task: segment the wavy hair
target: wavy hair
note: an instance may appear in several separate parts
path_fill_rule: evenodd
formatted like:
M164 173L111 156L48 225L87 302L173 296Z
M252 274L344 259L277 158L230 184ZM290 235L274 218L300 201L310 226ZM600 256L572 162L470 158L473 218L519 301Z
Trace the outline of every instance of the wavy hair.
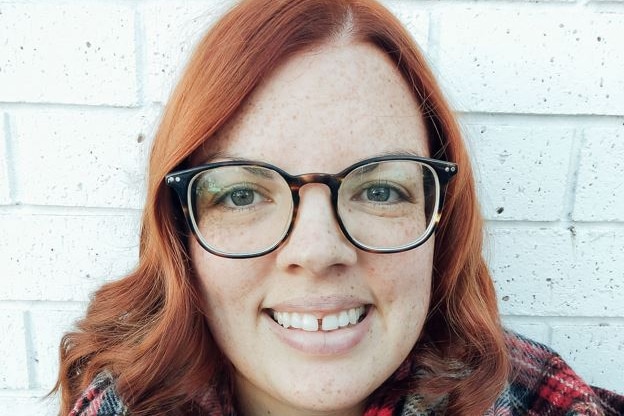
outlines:
M390 57L417 98L426 121L432 156L456 162L461 169L448 188L443 215L436 233L431 305L422 336L412 353L424 370L424 376L405 387L432 399L446 393L449 414L464 415L481 414L493 403L507 381L509 365L492 282L481 253L483 223L479 211L469 158L456 120L421 52L396 17L372 0L244 0L222 17L199 43L164 112L150 155L146 205L142 219L138 268L123 279L105 285L94 294L84 318L78 322L76 331L64 335L60 349L60 371L54 391L61 391L61 413L66 414L93 378L102 371L108 371L116 378L116 388L133 415L191 414L195 408L193 401L206 387L206 380L224 383L224 357L215 344L204 318L198 283L192 275L186 246L187 230L181 218L178 202L163 181L169 171L187 166L189 156L202 145L210 146L210 138L232 118L246 98L280 63L297 53L342 39L373 44Z

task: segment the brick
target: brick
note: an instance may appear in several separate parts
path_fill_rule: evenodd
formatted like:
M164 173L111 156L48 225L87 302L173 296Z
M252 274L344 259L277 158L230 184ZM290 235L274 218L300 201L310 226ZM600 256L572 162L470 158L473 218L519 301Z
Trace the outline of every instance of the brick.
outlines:
M622 370L624 366L624 326L620 324L611 324L605 323L594 325L587 324L563 325L554 325L552 335L552 346L572 367L578 373L590 384L613 390L624 395L624 386L622 382Z
M20 2L0 4L0 32L7 35L0 35L0 54L3 58L0 70L0 101L17 102L35 102L130 106L137 104L137 89L134 16L132 8L119 3L112 5L90 3L84 6L77 3L53 4Z
M482 124L469 126L469 145L474 163L482 210L487 219L547 221L560 219L564 211L566 184L572 143L574 139L574 130L565 128L550 127L501 126Z
M572 268L570 276L561 287L561 295L571 300L576 307L571 310L570 314L582 314L592 316L601 316L620 317L624 316L624 282L623 278L624 262L624 230L584 229L575 229Z
M10 192L10 188L8 168L10 162L7 153L7 144L8 138L5 134L7 127L2 113L0 113L0 205L6 205L11 203Z
M624 50L620 47L621 29L624 25L624 13L599 14L587 10L577 11L544 7L540 11L496 10L489 7L460 10L446 10L440 13L440 35L436 47L436 66L444 85L459 108L470 111L489 112L584 114L624 114L624 79L621 75L621 69L624 65Z
M3 333L0 337L0 389L5 388L15 389L28 388L29 382L28 378L26 341L23 313L19 311L5 310L0 310L0 329Z
M30 334L32 341L33 349L33 353L32 357L34 361L33 365L35 377L33 387L41 388L45 390L50 390L56 381L58 375L59 359L59 347L62 336L73 328L73 323L84 314L83 310L70 311L64 310L37 310L30 312L31 331Z
M598 231L547 229L527 229L500 227L489 232L490 267L494 277L502 313L508 315L521 315L618 317L624 315L624 306L621 301L624 296L624 285L621 281L621 271L624 265L624 233L620 231Z
M575 221L624 221L624 184L621 174L624 169L624 128L612 128L590 129L585 131L585 142L581 150L581 157L576 190L574 208L572 216Z
M145 44L147 73L145 93L148 101L159 102L165 102L185 66L194 47L197 42L205 32L215 21L233 2L226 0L210 3L204 1L156 0L146 4L142 10L146 36Z
M414 6L414 3L408 0L391 0L382 2L402 23L410 33L420 48L424 51L426 51L428 47L429 33L429 15L427 11L421 8Z
M501 313L507 315L568 315L570 307L569 300L559 297L557 289L569 276L572 257L569 232L556 229L526 229L506 227L492 230L487 235L490 268L493 276L498 296Z
M125 275L136 265L138 254L139 229L138 215L47 215L43 214L15 215L0 215L0 227L3 231L3 237L0 241L0 262L3 266L3 287L0 293L0 300L67 300L86 301L89 293L105 282Z
M17 393L11 392L4 392L0 391L0 408L5 415L26 415L49 416L58 416L59 402L57 398L43 398L47 392L21 392Z
M550 328L546 323L538 322L531 323L529 322L520 322L510 317L503 317L502 319L505 327L516 332L537 342L548 344L550 340L549 334Z
M155 115L147 111L123 110L99 111L83 111L70 109L36 111L24 111L16 112L13 119L13 127L15 132L14 149L17 187L16 198L24 204L127 208L142 208L144 199L146 164L151 132L154 128Z

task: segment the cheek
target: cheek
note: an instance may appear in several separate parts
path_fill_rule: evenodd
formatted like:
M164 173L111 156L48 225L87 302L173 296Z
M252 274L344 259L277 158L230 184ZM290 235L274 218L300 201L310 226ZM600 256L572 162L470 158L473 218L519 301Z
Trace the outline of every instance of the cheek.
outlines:
M388 261L376 262L369 266L371 268L370 275L375 276L378 281L383 283L381 289L389 296L393 298L402 298L408 293L420 292L424 290L428 293L430 292L433 262L432 250L416 251L428 247L422 246L411 251L389 255Z
M249 272L245 266L245 262L218 257L207 252L194 241L190 245L190 251L191 261L203 301L205 317L212 334L222 351L227 351L234 341L235 333L232 329L243 327L246 323L242 317L249 316L248 310L255 307L253 292L252 279L247 279Z
M233 300L251 299L253 290L256 286L257 266L253 266L250 261L229 259L216 256L209 253L199 246L197 242L191 241L190 248L191 263L194 270L194 274L200 287L200 291L204 299L208 316L216 316L215 311L243 309L249 305L243 302Z
M370 278L378 303L383 311L394 316L401 315L401 319L409 318L421 321L427 313L431 294L431 286L433 259L433 244L428 242L426 244L410 251L383 256L367 264L367 274Z

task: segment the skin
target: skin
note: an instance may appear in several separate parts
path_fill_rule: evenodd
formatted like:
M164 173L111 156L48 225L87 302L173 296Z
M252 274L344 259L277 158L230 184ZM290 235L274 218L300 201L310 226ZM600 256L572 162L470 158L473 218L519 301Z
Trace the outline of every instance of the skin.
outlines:
M189 241L192 263L207 302L207 320L217 343L235 367L236 399L241 412L246 415L362 415L365 399L398 368L419 338L428 311L432 272L433 238L414 250L392 254L374 254L359 250L349 243L339 229L332 211L328 188L320 183L302 187L300 206L292 233L279 249L262 257L242 260L217 257L203 250L193 237ZM373 45L343 42L324 46L293 57L277 69L249 98L235 117L195 156L196 163L241 158L271 163L293 174L316 172L334 173L360 160L385 153L409 153L427 156L426 131L417 102L392 62ZM272 309L289 312L300 311L322 316L356 304L370 305L366 319L342 343L340 329L332 334L332 342L339 347L319 352L294 347L281 336L286 331L302 331L282 328L266 312ZM323 333L314 333L312 338L316 344Z

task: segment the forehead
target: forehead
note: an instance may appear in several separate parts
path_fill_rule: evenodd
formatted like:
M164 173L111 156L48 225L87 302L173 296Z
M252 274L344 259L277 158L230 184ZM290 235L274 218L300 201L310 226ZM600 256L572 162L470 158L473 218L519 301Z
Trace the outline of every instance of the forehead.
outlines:
M203 160L217 155L221 158L239 158L264 161L277 165L293 174L308 172L336 172L356 161L381 154L406 152L428 156L426 131L418 103L407 84L388 57L372 45L351 43L325 46L293 57L282 65L251 94L234 117L213 137L207 140L203 148Z

